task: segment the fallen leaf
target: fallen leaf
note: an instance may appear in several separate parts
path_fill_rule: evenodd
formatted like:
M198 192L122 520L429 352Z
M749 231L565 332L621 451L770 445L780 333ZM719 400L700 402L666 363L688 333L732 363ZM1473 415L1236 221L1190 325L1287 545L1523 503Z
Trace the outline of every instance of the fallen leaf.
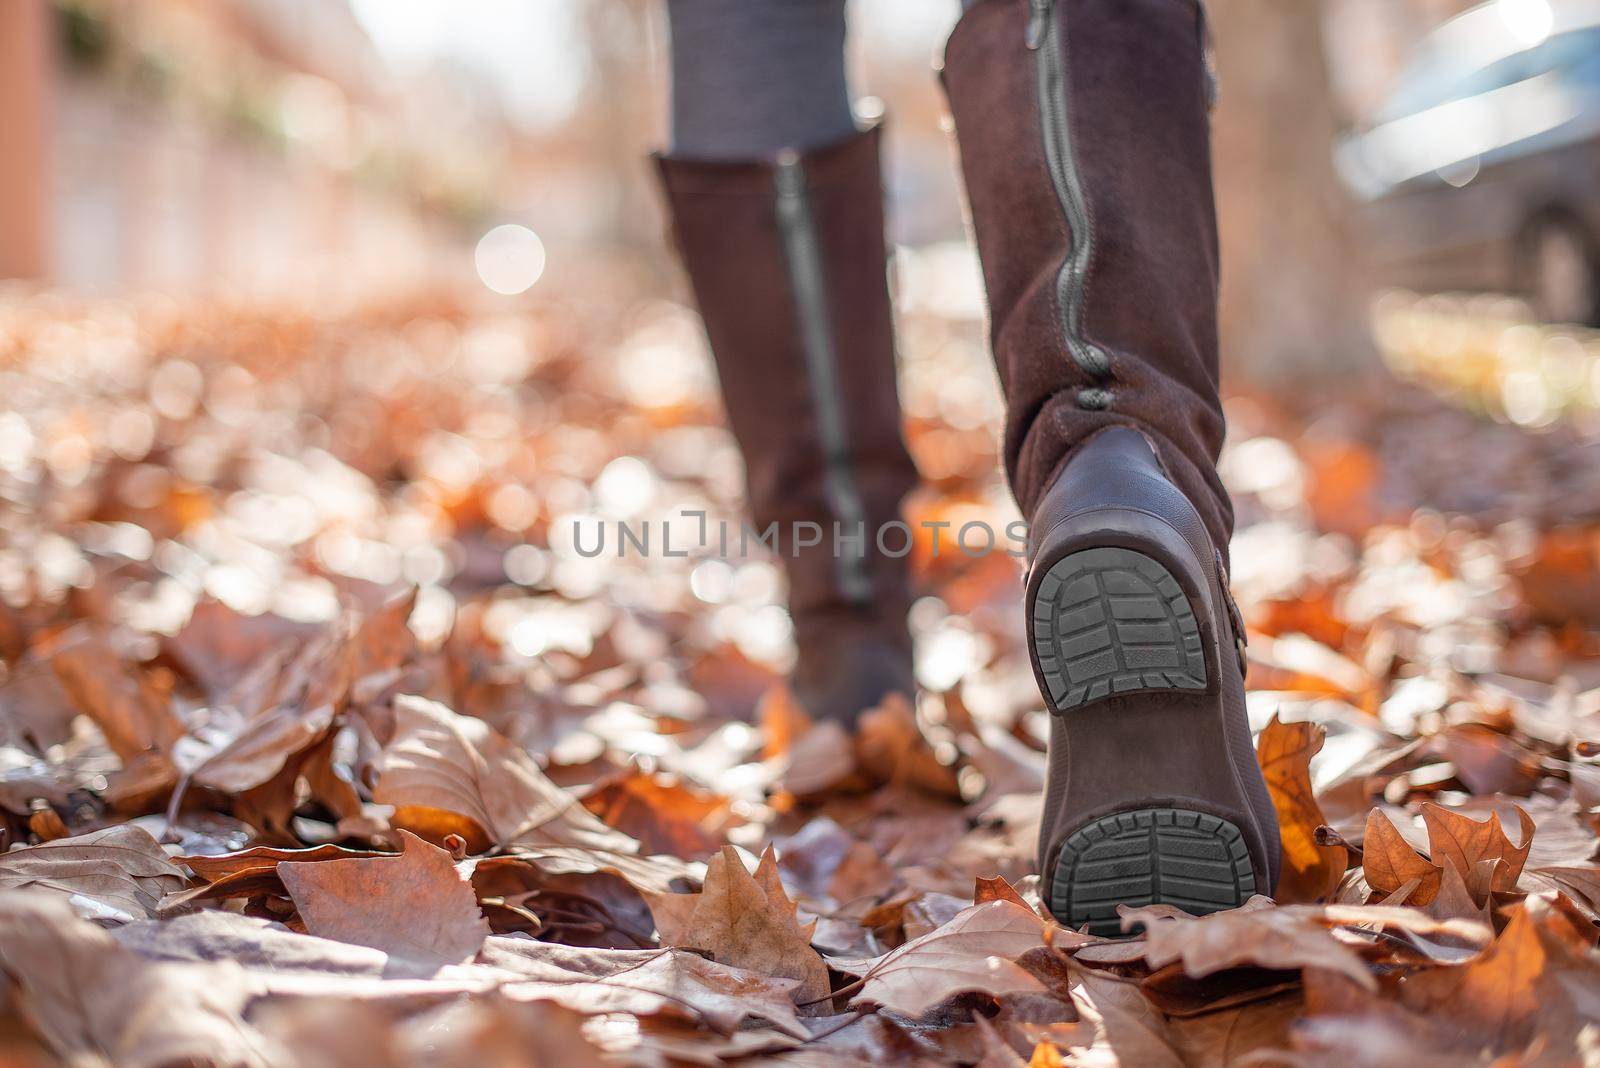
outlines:
M709 864L701 893L678 895L646 894L665 945L706 951L715 961L759 973L798 980L794 999L802 1004L824 1000L829 992L826 966L810 944L813 925L800 926L795 905L787 896L778 880L776 858L770 847L762 857L754 877L747 871L735 848L725 845Z
M996 994L1043 990L1038 980L1014 962L1014 958L1042 944L1045 922L1031 909L1008 900L1000 899L968 907L942 926L908 942L874 961L858 963L863 987L851 1004L874 1004L915 1018L956 994L973 991Z
M815 725L795 739L778 761L780 768L777 781L788 792L799 798L817 797L844 784L856 774L856 760L853 741L842 725L832 720Z
M1363 844L1362 864L1365 877L1372 889L1385 894L1393 894L1408 882L1415 882L1411 894L1393 904L1411 903L1422 906L1429 904L1438 893L1441 873L1439 867L1420 856L1400 834L1391 822L1380 810L1375 808L1369 813Z
M392 975L430 975L443 966L470 960L490 933L470 886L460 877L448 853L402 830L403 851L399 856L279 863L276 869L310 934L378 949L389 954Z
M163 896L183 888L186 880L182 871L170 861L158 843L145 830L129 825L119 825L0 854L0 891L32 888L61 895L87 918L122 921L151 918Z
M1144 958L1153 969L1181 961L1186 974L1199 979L1226 969L1249 966L1292 971L1312 967L1337 972L1368 989L1376 987L1373 978L1358 954L1340 941L1304 911L1273 907L1266 898L1256 897L1240 908L1194 917L1166 906L1122 910L1124 930L1134 930L1143 924L1145 935Z
M877 782L904 785L938 796L959 799L961 794L953 745L949 754L941 754L924 736L909 700L901 694L891 693L875 708L864 711L859 717L855 742L856 763L863 772Z
M1452 866L1470 889L1478 878L1477 869L1482 862L1489 861L1492 874L1488 887L1494 891L1508 891L1514 889L1531 848L1536 826L1523 810L1518 809L1523 838L1521 846L1513 846L1503 831L1497 813L1480 822L1433 803L1423 803L1422 814L1428 835L1430 856L1436 864Z
M1509 1053L1526 1048L1541 1030L1555 1043L1573 1042L1585 1018L1560 980L1563 972L1579 975L1591 990L1600 980L1600 968L1590 951L1592 932L1581 934L1547 901L1535 896L1516 908L1502 934L1476 957L1459 967L1433 969L1408 976L1398 989L1399 1003L1418 1013L1446 1020L1496 1053Z
M109 933L76 916L66 903L33 891L0 891L0 971L12 982L12 1006L64 1061L79 1067L160 1068L176 1064L225 1064L249 1068L271 1064L266 1042L242 1018L244 1006L259 990L238 966L227 961L192 964L151 963L118 945Z
M431 700L403 695L394 702L394 733L379 762L374 801L396 806L390 823L436 843L453 833L465 838L469 852L482 852L491 845L574 845L622 853L637 852L637 842L599 822L574 796L550 781L527 754L479 720L462 716Z
M1313 793L1309 769L1312 757L1322 748L1326 733L1320 725L1309 722L1283 723L1276 714L1257 738L1257 755L1278 817L1282 844L1282 866L1274 898L1286 904L1331 898L1348 864L1348 852L1341 846L1319 844L1315 833L1326 821Z
M668 949L640 951L585 949L548 944L517 936L490 936L479 957L483 964L514 976L516 981L503 987L508 996L525 1000L549 1000L589 1014L618 1012L639 1015L669 1014L692 1022L702 1022L723 1033L731 1033L749 1018L765 1019L787 1034L803 1037L810 1035L795 1013L796 981L731 967L682 950Z
M271 613L246 615L211 597L204 597L195 604L189 618L176 634L162 638L162 647L190 677L199 682L213 698L221 696L248 669L272 650L296 646L313 638L321 629L318 625L291 620Z
M1002 875L991 877L979 877L976 881L973 898L975 904L980 904L993 900L1005 900L1026 908L1032 908L1028 903Z
M59 636L47 650L48 660L76 706L99 726L113 751L125 762L148 752L165 758L186 732L166 696L158 691L134 665L126 663L105 638L83 624Z
M584 807L609 826L638 841L645 852L677 855L688 860L704 860L725 844L727 830L740 822L730 811L730 800L692 787L673 776L633 768L603 782L582 798Z

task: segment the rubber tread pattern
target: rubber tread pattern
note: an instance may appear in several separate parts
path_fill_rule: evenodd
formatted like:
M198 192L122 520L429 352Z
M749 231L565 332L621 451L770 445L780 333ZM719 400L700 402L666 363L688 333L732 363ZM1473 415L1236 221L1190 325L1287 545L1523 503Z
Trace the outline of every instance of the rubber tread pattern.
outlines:
M1031 615L1031 635L1047 696L1057 712L1114 695L1152 691L1207 689L1207 666L1201 634L1187 595L1164 566L1140 552L1120 547L1096 547L1067 555L1050 567L1035 592Z
M1183 808L1151 808L1115 813L1089 823L1068 837L1061 850L1051 888L1050 910L1064 925L1100 936L1123 936L1118 906L1140 907L1165 903L1197 916L1241 906L1256 892L1256 876L1243 835L1233 823L1219 817Z

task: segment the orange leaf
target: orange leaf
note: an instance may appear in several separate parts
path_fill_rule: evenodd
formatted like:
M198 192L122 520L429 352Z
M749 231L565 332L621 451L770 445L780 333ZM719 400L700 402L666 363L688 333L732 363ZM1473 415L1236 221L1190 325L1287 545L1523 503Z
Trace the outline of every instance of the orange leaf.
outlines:
M1278 816L1282 845L1282 867L1275 897L1284 904L1312 901L1328 897L1335 891L1348 863L1348 851L1338 844L1319 845L1315 831L1326 822L1312 788L1309 771L1310 760L1321 749L1326 733L1321 726L1309 722L1283 723L1276 714L1257 739L1258 758Z

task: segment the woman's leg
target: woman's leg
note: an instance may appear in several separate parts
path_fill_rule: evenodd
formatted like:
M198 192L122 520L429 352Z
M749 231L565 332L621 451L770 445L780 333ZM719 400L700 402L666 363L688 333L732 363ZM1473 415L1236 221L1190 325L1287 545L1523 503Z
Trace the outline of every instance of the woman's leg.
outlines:
M671 152L676 157L699 160L749 160L772 156L784 149L807 150L839 142L856 132L844 70L845 0L668 0L671 41Z
M759 531L773 530L787 577L799 659L792 680L796 696L813 716L848 721L891 691L911 692L912 674L906 615L911 599L906 558L881 551L875 532L900 518L899 503L917 479L902 438L886 267L878 130L856 131L843 76L844 0L670 0L674 76L673 147L659 162L680 253L706 325L732 430L744 456L749 507Z
M1041 836L1042 892L1063 923L1117 934L1117 905L1164 901L1201 912L1241 905L1253 892L1272 893L1280 856L1276 819L1254 755L1244 708L1240 624L1228 593L1225 564L1232 509L1214 467L1224 430L1218 392L1217 243L1210 170L1204 13L1196 0L982 0L968 7L947 45L944 77L955 121L991 316L991 342L1008 404L1004 457L1013 489L1031 523L1026 618L1036 676L1052 714L1051 757Z

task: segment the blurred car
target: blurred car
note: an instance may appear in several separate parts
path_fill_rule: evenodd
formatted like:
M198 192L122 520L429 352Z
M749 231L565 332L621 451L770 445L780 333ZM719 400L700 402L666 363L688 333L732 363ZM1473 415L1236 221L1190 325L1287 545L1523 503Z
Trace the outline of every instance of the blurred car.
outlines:
M1545 320L1600 325L1600 0L1493 0L1440 25L1424 39L1370 126L1341 140L1336 155L1341 176L1365 205L1371 248L1386 282L1419 289L1499 291L1526 295Z

